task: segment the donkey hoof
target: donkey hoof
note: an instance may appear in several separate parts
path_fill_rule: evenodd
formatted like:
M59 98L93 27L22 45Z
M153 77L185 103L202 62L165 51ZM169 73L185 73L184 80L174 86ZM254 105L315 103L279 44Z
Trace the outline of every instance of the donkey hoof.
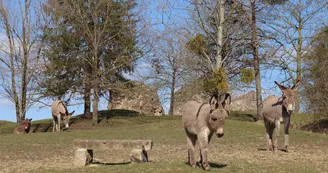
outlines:
M192 164L191 166L192 168L196 168L196 164Z
M207 171L211 170L210 169L210 165L208 163L206 164L202 164L203 169Z
M206 167L205 165L203 169L207 171L211 170L210 169L210 166L208 164Z
M285 146L284 149L285 152L288 152L288 146Z

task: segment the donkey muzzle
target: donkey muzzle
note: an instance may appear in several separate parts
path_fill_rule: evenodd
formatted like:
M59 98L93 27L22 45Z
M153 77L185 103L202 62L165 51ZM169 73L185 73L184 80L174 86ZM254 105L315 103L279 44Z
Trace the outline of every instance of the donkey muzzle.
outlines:
M216 133L217 137L221 138L222 136L223 138L224 134L223 128L218 128L220 129L217 129Z
M291 114L294 110L294 108L292 104L289 104L287 108L288 113Z

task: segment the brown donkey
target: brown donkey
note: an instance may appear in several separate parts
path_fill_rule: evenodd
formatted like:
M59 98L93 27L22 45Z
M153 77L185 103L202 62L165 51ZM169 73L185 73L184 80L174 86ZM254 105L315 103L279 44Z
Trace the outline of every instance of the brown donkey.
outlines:
M13 132L15 134L24 134L29 133L31 128L31 124L32 118L31 119L27 119L27 118L21 122L18 127L15 128Z
M266 130L267 139L268 139L269 150L276 151L277 151L278 145L278 138L280 135L280 123L283 122L284 124L285 150L286 151L288 151L288 143L289 145L288 139L290 120L291 115L294 109L294 96L296 95L298 84L299 86L300 79L297 79L297 80L294 86L290 88L291 87L286 87L274 81L275 83L279 88L282 92L284 94L280 97L271 95L265 98L263 104L263 117ZM276 127L276 134L274 142L273 140L273 132Z

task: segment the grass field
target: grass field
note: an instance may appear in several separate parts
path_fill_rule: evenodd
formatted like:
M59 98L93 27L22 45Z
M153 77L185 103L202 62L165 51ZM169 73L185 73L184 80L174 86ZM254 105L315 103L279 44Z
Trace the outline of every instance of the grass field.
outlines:
M160 117L138 116L130 112L100 112L102 117L109 117L103 119L98 126L92 126L90 120L86 120L75 117L70 130L60 133L53 133L49 132L51 120L34 121L33 126L38 128L35 133L20 135L10 134L16 124L7 122L0 122L0 172L204 172L200 167L192 168L186 164L187 158L186 138L180 117ZM292 129L290 133L290 152L279 151L276 155L266 149L265 131L263 124L252 122L252 114L236 114L226 121L225 128L225 136L219 139L214 136L209 148L209 159L211 163L211 172L298 172L328 172L328 136ZM72 167L74 152L72 145L73 139L153 139L154 146L149 155L151 162L140 164L129 163L128 152L124 151L94 151L95 160L100 163L84 167ZM283 133L280 137L279 147L283 146Z

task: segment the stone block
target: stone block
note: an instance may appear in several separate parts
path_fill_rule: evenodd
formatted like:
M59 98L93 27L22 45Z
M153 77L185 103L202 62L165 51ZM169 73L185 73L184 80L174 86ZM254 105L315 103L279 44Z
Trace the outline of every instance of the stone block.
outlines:
M146 151L141 149L135 149L131 151L130 156L130 161L133 162L141 163L142 162L148 162L148 155Z
M93 150L89 149L85 149L79 148L81 149L77 149L75 152L74 162L74 166L85 166L89 164L93 161Z

